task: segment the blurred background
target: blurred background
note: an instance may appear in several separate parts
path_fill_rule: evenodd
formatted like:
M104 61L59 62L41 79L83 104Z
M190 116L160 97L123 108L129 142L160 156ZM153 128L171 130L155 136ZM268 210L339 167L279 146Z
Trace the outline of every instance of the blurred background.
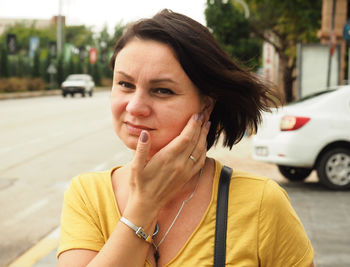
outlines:
M112 83L112 72L108 65L115 44L128 23L144 17L149 17L164 8L185 14L206 26L231 57L273 85L280 93L285 104L291 104L332 89L347 85L350 78L349 54L350 27L349 14L350 0L316 0L312 1L294 0L166 0L152 1L132 0L124 1L56 0L52 1L38 0L0 0L0 229L0 266L55 266L55 250L57 246L60 215L64 191L73 176L86 171L102 171L125 163L131 158L131 154L114 134L109 107L109 93ZM288 141L299 156L314 150L317 157L325 164L331 161L322 156L325 152L330 157L330 146L318 143L319 148L308 147L312 140L320 139L330 128L342 129L342 134L332 141L332 149L338 151L341 163L331 162L341 177L342 187L332 185L319 178L322 166L317 161L299 166L283 166L267 157L272 148L248 135L230 151L218 146L210 151L210 155L235 168L262 174L274 179L286 189L293 205L299 215L314 246L316 266L350 266L350 197L348 189L350 185L350 106L349 89L332 105L328 96L314 102L324 102L334 110L344 104L343 109L334 114L322 107L313 109L314 114L326 113L326 122L320 123L326 128L315 128L312 132L304 133L294 127L299 118L309 116L302 129L310 129L316 119L310 114L290 117L280 130L281 118L275 119L277 125L267 124L261 129L270 129L274 127L284 136L301 133L302 139L283 139L283 148ZM310 109L313 105L308 102L300 110ZM275 136L270 136L271 140L278 140Z

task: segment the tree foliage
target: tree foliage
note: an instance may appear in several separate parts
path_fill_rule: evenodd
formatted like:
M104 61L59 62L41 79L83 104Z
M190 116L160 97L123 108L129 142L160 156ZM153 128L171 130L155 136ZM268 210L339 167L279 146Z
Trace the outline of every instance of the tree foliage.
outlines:
M116 42L122 35L124 31L126 26L120 22L116 24L114 28L114 32L112 40L113 44L113 46L114 46Z
M221 23L218 15L215 22L208 21L209 17L206 10L206 16L209 28L213 30L214 36L227 46L222 40L226 40L233 46L241 47L242 51L249 51L252 49L240 44L237 40L237 35L242 36L256 37L273 45L280 58L280 68L282 72L283 89L287 102L293 100L293 83L296 78L295 74L296 60L296 47L298 43L319 42L317 38L317 32L321 26L321 18L322 0L305 1L303 0L248 0L244 1L249 5L250 16L247 22L247 26L243 24L239 18L239 14L231 7L237 7L234 0L228 1L224 5L222 0L207 0L207 9L219 9L225 7ZM217 27L212 27L213 22L217 24ZM227 39L230 34L235 37ZM269 39L268 34L275 36ZM226 14L230 12L231 16Z
M6 38L7 34L11 33L16 35L17 41L17 52L25 52L29 51L29 42L30 38L34 36L39 37L40 41L40 48L48 48L49 42L56 39L56 31L53 25L49 27L44 29L40 29L36 28L36 24L34 20L29 26L23 22L16 23L7 27L4 32L0 37L0 43L6 43Z
M259 65L259 59L261 55L261 41L253 36L252 37L249 22L237 8L229 2L224 3L220 0L207 0L207 7L205 11L205 15L208 28L212 31L214 36L232 58L240 61L247 66L255 68Z
M297 51L296 48L298 43L318 42L317 33L321 26L322 0L305 1L301 0L286 0L282 1L274 0L248 0L251 12L250 23L255 34L263 40L268 42L274 47L280 58L280 67L282 72L283 88L287 103L293 100L293 84L296 78L295 72ZM266 33L271 33L276 38L272 39L267 37Z
M90 73L94 78L96 84L101 85L104 78L111 79L113 74L108 65L117 39L119 39L123 32L125 27L121 22L115 25L114 32L110 33L106 25L100 32L94 32L91 28L84 25L70 26L65 26L63 30L64 36L65 49L54 57L51 57L50 42L56 41L56 34L57 30L56 25L52 24L46 28L37 28L35 20L29 24L27 20L8 26L0 36L0 77L25 77L29 79L31 77L41 77L43 81L51 82L51 86L59 86L67 76L72 73ZM15 34L17 51L15 55L9 55L6 46L6 38L7 34ZM32 56L29 55L30 37L39 37L39 46ZM98 52L98 61L94 64L90 64L88 53L90 48L96 48ZM48 74L48 67L52 64L56 67L57 74Z
M76 47L84 47L90 45L90 46L94 44L94 38L93 36L94 34L91 28L87 27L84 25L79 25L77 26L66 26L64 30L65 36L65 42L69 43Z
M34 54L33 62L32 73L32 77L35 78L40 77L40 62L39 53L37 50Z
M8 63L7 52L4 44L0 43L0 77L7 77L9 76L8 69Z

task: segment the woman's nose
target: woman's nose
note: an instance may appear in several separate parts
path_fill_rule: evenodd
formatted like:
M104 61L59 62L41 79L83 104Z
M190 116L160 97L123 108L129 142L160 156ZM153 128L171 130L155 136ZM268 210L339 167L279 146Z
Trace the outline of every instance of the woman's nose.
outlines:
M136 116L147 116L149 115L151 111L150 109L150 105L148 97L144 94L140 93L136 91L135 93L131 95L126 107L126 111L130 113L131 115Z

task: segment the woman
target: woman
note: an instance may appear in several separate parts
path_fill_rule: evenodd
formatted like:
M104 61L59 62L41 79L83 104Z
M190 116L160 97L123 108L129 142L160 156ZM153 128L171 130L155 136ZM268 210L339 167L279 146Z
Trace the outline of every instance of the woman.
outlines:
M116 45L111 63L114 73L111 103L115 131L124 144L136 152L131 163L104 173L87 173L74 178L65 195L61 227L61 240L58 252L58 266L212 266L218 182L222 164L206 156L206 152L218 139L222 132L225 136L224 144L230 148L241 139L247 130L256 130L262 111L270 108L272 92L254 76L236 65L219 46L207 29L200 24L185 16L164 10L152 18L140 21L130 26ZM228 218L226 266L311 266L313 258L313 250L298 217L293 210L285 193L277 184L268 179L239 172L234 169L231 180Z

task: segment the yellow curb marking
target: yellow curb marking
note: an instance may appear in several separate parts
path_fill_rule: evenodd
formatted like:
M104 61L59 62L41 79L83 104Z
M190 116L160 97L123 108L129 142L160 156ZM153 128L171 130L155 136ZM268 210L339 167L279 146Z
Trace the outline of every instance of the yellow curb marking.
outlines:
M36 244L35 246L31 248L22 255L16 260L7 267L30 267L32 266L38 261L56 248L57 248L59 240L59 228L58 228L53 231L47 236Z

